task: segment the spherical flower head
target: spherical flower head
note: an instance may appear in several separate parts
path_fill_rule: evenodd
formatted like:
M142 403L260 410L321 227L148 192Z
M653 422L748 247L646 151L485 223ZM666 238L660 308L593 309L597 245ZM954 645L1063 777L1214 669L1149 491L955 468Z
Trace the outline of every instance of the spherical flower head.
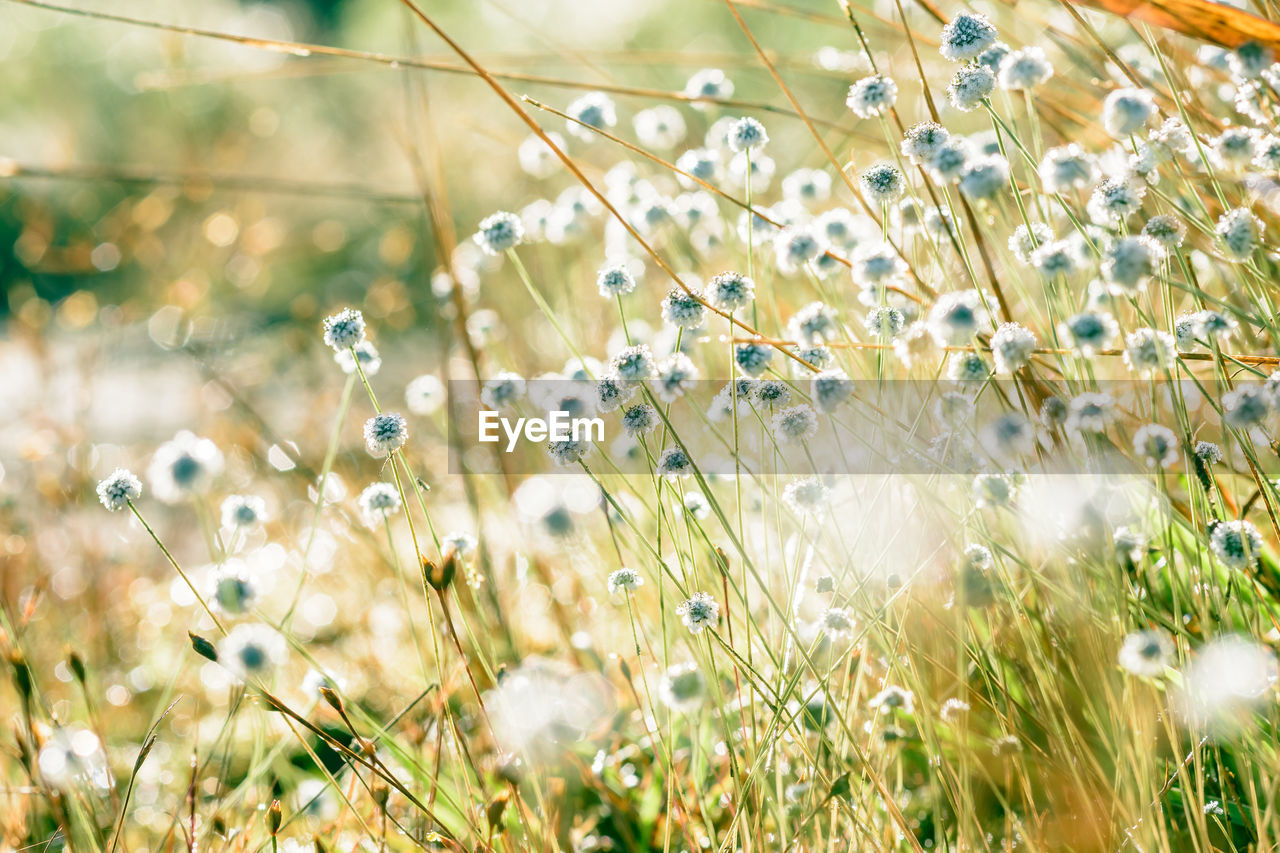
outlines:
M1108 283L1122 291L1131 293L1146 282L1155 273L1164 253L1159 243L1147 236L1126 236L1116 240L1104 251L1101 267L1102 276Z
M1062 323L1062 333L1083 356L1087 358L1108 347L1118 337L1119 329L1114 317L1108 313L1087 311L1072 316Z
M972 351L952 352L948 365L948 378L952 381L962 383L978 383L986 381L991 375L990 369L979 353Z
M1144 90L1132 88L1123 88L1112 91L1103 102L1103 123L1108 133L1114 137L1124 139L1142 130L1157 111L1154 99L1150 93Z
M1157 424L1150 424L1142 427L1135 434L1133 439L1135 452L1142 457L1149 467L1167 468L1177 462L1179 444L1176 434L1168 428Z
M1225 213L1216 223L1215 232L1219 238L1221 249L1228 260L1235 262L1246 262L1258 247L1264 230L1261 220L1246 208L1236 208Z
M234 627L217 646L218 662L243 681L266 678L277 667L285 662L287 655L287 643L281 635L266 625L256 624L242 624Z
M1077 244L1068 238L1044 244L1032 251L1028 257L1029 264L1040 274L1044 281L1049 282L1059 277L1070 279L1080 271L1081 260Z
M907 130L901 145L901 153L912 163L918 165L928 164L941 146L951 137L950 132L936 122L927 121L915 124Z
M637 437L652 432L660 425L661 421L657 411L654 407L648 404L640 404L624 409L621 420L623 428L627 435Z
M135 501L140 497L142 489L141 481L131 472L122 468L117 468L109 475L98 483L96 491L100 501L108 511L115 512L125 508L130 502Z
M566 128L570 134L584 141L592 141L596 135L589 129L606 130L615 126L617 122L616 110L612 99L603 92L590 92L571 102L566 112L573 120L566 122Z
M234 495L226 497L221 506L222 527L233 530L250 528L265 522L267 515L265 502L261 497L249 495Z
M733 152L745 152L754 153L761 150L767 143L769 139L768 135L762 123L751 117L740 117L729 128L726 139L729 147Z
M1046 193L1054 194L1081 188L1094 184L1097 180L1099 173L1096 159L1076 143L1070 143L1047 151L1039 166L1038 172Z
M772 419L772 429L780 443L788 444L808 441L816 435L818 427L818 415L810 405L801 404L785 408L775 413Z
M734 350L735 365L749 377L759 377L766 371L772 362L773 354L773 349L769 344L750 342L737 345Z
M658 460L657 467L659 474L669 479L674 479L690 475L693 471L693 465L687 453L680 447L671 447L663 451Z
M683 624L687 627L692 634L700 634L705 628L713 627L718 624L720 607L711 595L705 592L698 592L677 606L676 613L682 617Z
M953 136L938 147L929 163L929 170L934 179L943 183L952 183L958 180L967 168L974 155L972 144L964 137ZM945 215L949 224L949 210ZM950 224L951 232L955 232L954 226Z
M1141 376L1150 376L1170 368L1176 356L1176 342L1172 335L1166 332L1149 328L1141 328L1129 333L1126 337L1124 360L1127 365Z
M976 476L972 485L973 494L979 505L994 508L1006 507L1011 504L1016 493L1016 487L1013 481L1009 476L999 473L984 473Z
M1029 229L1025 224L1017 226L1008 243L1009 248L1016 258L1024 263L1029 263L1031 253L1035 251L1038 247L1054 240L1053 230L1043 223L1034 222Z
M1100 433L1105 431L1115 418L1116 401L1108 394L1096 392L1086 392L1073 397L1068 406L1068 413L1065 423L1067 429L1074 432L1087 432Z
M365 423L363 430L367 451L374 457L386 457L395 450L403 447L407 440L407 425L404 417L396 413L382 413L368 419Z
M1248 166L1257 154L1260 140L1260 135L1256 129L1236 126L1225 129L1211 144L1212 150L1221 166L1237 170Z
M537 134L530 134L520 144L517 149L517 159L522 170L531 177L538 179L548 178L563 165L553 148ZM563 151L566 146L565 138L553 131L545 134L557 148Z
M1028 364L1036 346L1037 341L1034 333L1018 323L1009 322L1001 324L992 337L991 342L997 374L1011 375Z
M876 243L861 246L852 254L850 271L854 282L865 288L878 287L873 304L879 304L882 286L895 283L905 275L908 269L907 265L892 246L886 243Z
M526 388L524 379L517 374L507 371L500 371L484 383L481 392L481 402L490 409L502 409L512 406L524 393Z
M378 482L369 485L362 491L357 500L364 521L370 528L380 526L387 517L398 512L401 507L401 500L397 489L391 484L383 482Z
M188 431L182 431L177 434L174 439L158 448L148 468L148 480L156 497L165 503L175 503L191 495L205 491L223 468L223 455L211 440L199 437Z
M880 709L886 711L899 711L905 714L913 714L913 693L901 687L891 685L885 687L869 701L868 706L873 709Z
M823 370L813 375L811 382L811 398L816 409L820 412L829 414L834 411L848 399L853 393L854 385L845 372L837 368Z
M978 290L969 290L945 293L938 296L930 310L928 317L928 323L938 337L948 344L955 345L966 343L983 327L988 324L988 315Z
M1232 74L1238 79L1245 80L1258 78L1274 66L1275 56L1273 49L1267 45L1256 41L1248 41L1227 54L1227 62Z
M516 247L524 240L524 227L520 217L513 213L500 210L481 220L473 240L487 255L496 256Z
M668 403L683 395L691 383L697 379L698 373L696 366L688 356L678 351L662 361L658 366L657 377L650 383L659 399Z
M732 312L747 307L754 299L755 282L750 278L737 272L723 272L712 277L706 288L705 297L710 304L723 311Z
M599 272L597 279L597 285L600 295L606 298L612 298L633 292L636 287L636 279L625 264L615 264L606 267Z
M345 352L365 341L366 327L362 313L354 309L347 308L327 317L323 322L323 335L325 343L339 353Z
M966 112L979 108L995 89L997 77L989 68L979 65L961 67L954 75L947 88L948 99L956 109Z
M1274 173L1280 170L1280 137L1273 134L1266 134L1259 138L1256 145L1256 151L1252 163L1254 167L1265 172Z
M792 275L809 263L822 255L825 249L822 243L808 227L791 227L780 232L774 240L774 246L779 271L786 275Z
M846 609L838 607L831 607L825 611L820 620L820 629L829 637L838 638L850 635L854 629L854 620Z
M1246 520L1232 520L1218 523L1213 529L1210 538L1210 548L1221 563L1229 569L1240 570L1251 569L1256 565L1263 546L1263 539L1254 525Z
M335 361L346 375L351 375L357 373L357 365L366 377L376 375L382 364L382 360L376 348L371 342L365 340L348 349L335 352L334 357Z
M673 711L685 713L692 711L700 706L705 696L706 688L705 680L695 663L690 662L669 667L663 674L660 680L658 690L660 700Z
M613 375L603 377L595 383L595 407L597 411L604 413L615 411L634 397L637 392L637 385Z
M859 177L859 183L863 192L873 204L886 205L898 201L906 192L906 178L896 165L888 162L881 162L873 165L862 172Z
M974 59L996 43L998 35L996 28L985 15L967 12L961 12L943 27L940 36L940 52L944 58L952 61L963 62Z
M1174 652L1173 644L1166 632L1159 630L1145 630L1132 633L1126 636L1117 656L1118 663L1125 670L1136 677L1151 679L1164 675L1171 664Z
M660 105L649 109L643 110L635 115L633 122L637 137L642 144L648 147L661 150L670 150L685 139L687 131L686 124L680 112L670 105Z
M1010 177L1008 161L1000 155L988 155L970 162L960 176L959 185L961 192L971 200L984 200L993 198L999 193L1010 188Z
M940 719L945 723L949 724L953 724L961 720L970 709L970 705L965 701L955 698L949 698L941 706L939 712Z
M791 510L801 517L818 518L824 517L831 506L830 490L816 477L809 477L788 484L784 489L783 500Z
M1185 239L1187 227L1180 219L1172 215L1160 214L1150 218L1144 226L1142 233L1146 236L1156 241L1168 251L1180 247Z
M834 310L821 302L812 302L798 310L792 317L788 324L789 334L794 338L807 343L826 341L836 336L839 330Z
M887 306L878 306L868 311L865 321L865 326L869 334L880 339L892 339L902 332L905 322L905 317L899 309Z
M689 329L699 328L705 323L706 307L694 295L678 288L673 288L668 293L661 304L662 318L668 323L678 328Z
M1013 51L1009 45L998 40L976 57L975 63L990 70L994 74L998 75L1002 61Z
M909 371L916 364L936 365L936 358L943 343L939 338L932 324L918 321L907 326L892 340L895 355Z
M829 173L820 169L798 169L785 177L782 182L782 190L784 198L804 204L808 204L825 201L830 195L831 187L831 177Z
M213 605L226 614L239 615L248 612L258 595L257 586L247 568L240 560L234 560L221 565L212 578L212 591L210 597Z
M882 115L894 106L898 92L897 84L890 78L880 74L874 74L856 81L849 89L846 100L846 104L856 117L867 119Z
M644 579L634 569L626 568L620 568L610 573L607 580L607 587L610 594L615 595L634 592L644 584Z
M1036 46L1028 46L1011 53L1002 60L998 73L998 82L1001 88L1012 91L1029 90L1048 81L1053 74L1053 68L1047 59L1043 50Z
M440 379L433 374L425 374L415 378L408 383L405 390L405 400L407 408L414 414L420 416L429 416L438 410L444 403L444 388Z
M619 351L612 359L610 363L610 370L617 378L626 383L637 383L652 378L656 373L656 366L652 353L646 344L627 347Z
M701 109L705 109L710 105L705 102L712 100L721 100L731 98L734 92L734 85L721 69L707 68L694 73L688 80L684 89L684 94L689 98L694 100L694 106Z
M752 393L754 402L761 406L772 409L780 409L788 404L793 396L786 382L780 380L772 379L757 382Z
M563 440L554 440L547 442L546 451L549 457L557 467L572 467L579 464L593 446L591 442L579 439L570 438Z

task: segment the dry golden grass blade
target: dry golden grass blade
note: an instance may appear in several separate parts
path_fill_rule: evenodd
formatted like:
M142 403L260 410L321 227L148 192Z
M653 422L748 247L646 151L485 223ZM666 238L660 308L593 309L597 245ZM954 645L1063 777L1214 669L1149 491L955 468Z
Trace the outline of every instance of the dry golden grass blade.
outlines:
M1258 16L1226 5L1205 0L1089 0L1085 2L1071 1L1175 31L1187 36L1227 47L1236 47L1247 42L1254 41L1280 47L1280 25Z

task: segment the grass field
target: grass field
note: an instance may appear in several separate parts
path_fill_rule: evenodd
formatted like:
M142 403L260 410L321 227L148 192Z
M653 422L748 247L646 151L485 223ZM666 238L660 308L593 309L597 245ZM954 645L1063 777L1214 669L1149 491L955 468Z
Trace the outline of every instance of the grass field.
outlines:
M0 1L0 653L0 851L846 851L1270 851L1280 846L1280 556L1280 331L1276 229L1280 216L1280 7L1163 0L1126 16L1065 2L964 3L780 0L197 3Z

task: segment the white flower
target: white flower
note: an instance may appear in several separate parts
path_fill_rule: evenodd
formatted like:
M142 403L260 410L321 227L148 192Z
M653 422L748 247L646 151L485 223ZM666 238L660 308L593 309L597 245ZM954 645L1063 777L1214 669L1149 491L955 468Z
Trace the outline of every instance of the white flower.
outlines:
M996 331L991 340L991 345L994 353L996 372L1002 375L1011 375L1028 363L1037 343L1034 333L1017 323L1004 323Z
M405 400L407 408L414 414L420 416L429 416L438 410L444 402L444 390L442 382L433 374L424 374L410 381L405 390Z
M403 446L407 440L407 425L403 416L395 413L382 413L366 420L363 431L368 452L374 457L384 457Z
M1157 424L1148 424L1139 429L1135 434L1133 439L1135 452L1143 458L1149 466L1166 468L1177 462L1179 445L1176 434L1168 428Z
M705 628L712 627L718 624L720 607L711 595L705 592L697 592L676 607L676 613L681 616L685 626L695 635L701 633Z
M223 527L230 529L248 528L263 523L267 517L265 501L261 497L249 495L234 495L226 498L221 505L221 517Z
M348 308L326 318L323 322L324 342L336 351L340 352L356 345L364 340L366 327L364 319L360 311Z
M261 624L243 624L233 627L217 646L217 661L240 679L246 681L252 678L265 678L277 667L285 662L287 655L287 644L284 638L272 628Z
M1232 520L1217 523L1210 536L1210 546L1212 551L1225 566L1231 569L1241 570L1251 568L1256 565L1263 546L1263 539L1254 525L1246 520Z
M623 592L633 592L637 590L644 584L644 580L635 570L628 568L621 568L610 573L607 583L609 594L617 594Z
M131 472L122 468L117 468L110 475L99 482L97 486L97 494L103 506L109 511L114 512L125 508L130 502L135 501L141 496L142 485L139 479Z
M880 74L875 74L856 81L850 88L845 103L857 117L865 119L881 115L893 107L897 97L898 87L892 79Z
M206 491L223 467L223 455L211 440L197 436L188 431L181 431L169 442L158 448L148 468L148 479L157 498L167 503L175 503L188 496Z
M357 500L364 521L370 528L380 526L385 518L399 511L402 503L397 489L391 483L377 482L368 486L362 491Z
M1173 644L1165 632L1158 630L1143 630L1126 636L1117 657L1119 665L1130 673L1142 678L1153 678L1163 675L1171 664L1174 651Z

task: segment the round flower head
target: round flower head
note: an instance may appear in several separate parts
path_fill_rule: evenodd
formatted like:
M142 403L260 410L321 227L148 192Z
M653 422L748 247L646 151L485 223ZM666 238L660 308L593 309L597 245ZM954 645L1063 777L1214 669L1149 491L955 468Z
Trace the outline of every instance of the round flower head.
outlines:
M990 340L994 356L996 372L1002 375L1011 375L1028 364L1037 342L1034 333L1020 324L1010 322L1001 324Z
M685 451L679 447L672 447L663 451L658 460L657 467L659 474L669 479L673 479L690 475L693 471L692 462Z
M406 387L405 398L407 408L414 414L420 416L429 416L439 409L444 401L444 388L439 378L432 374L424 374L410 381Z
M821 302L812 302L797 311L788 322L788 333L794 338L806 343L821 342L836 337L839 330L835 311Z
M736 272L724 272L712 277L706 288L705 297L710 304L721 310L731 312L747 307L754 299L755 284L751 278Z
M1163 675L1171 664L1174 651L1173 645L1166 633L1158 630L1146 630L1133 633L1126 636L1117 656L1118 664L1131 674L1143 678L1153 678Z
M661 305L662 317L668 323L679 328L692 329L700 328L705 323L706 307L695 296L680 289L674 288L668 292Z
M1195 148L1195 144L1192 135L1183 121L1178 117L1174 116L1165 120L1160 127L1150 132L1148 136L1150 142L1170 152L1186 154Z
M722 100L731 98L734 92L734 85L721 69L708 68L700 70L692 75L687 82L683 92L687 97L694 100L693 104L696 108L705 109L710 105L705 102L712 100Z
M970 351L952 353L948 365L948 378L953 381L963 383L983 382L990 377L990 370L979 353Z
M811 398L816 409L824 413L832 413L853 394L853 383L843 371L838 369L827 369L815 374L812 379L812 393Z
M1095 184L1098 177L1098 168L1096 159L1075 142L1047 150L1039 166L1039 176L1047 193L1059 193Z
M113 512L121 510L140 497L142 489L141 481L131 472L122 468L117 468L109 475L98 483L96 491L100 501L107 510Z
M1275 60L1275 54L1271 47L1256 41L1250 41L1242 44L1234 50L1228 53L1226 59L1232 74L1239 79L1253 79L1262 75L1272 67Z
M717 178L720 168L720 156L714 149L701 148L685 151L676 161L676 167L686 174L704 182L712 182ZM698 185L687 176L677 174L677 180L688 189Z
M509 212L499 211L483 219L479 224L477 233L473 237L475 243L487 254L493 256L499 255L521 244L524 236L524 227L519 216Z
M751 184L754 192L763 192L768 189L777 167L773 159L762 153L750 154L746 152L740 152L732 156L728 164L728 180L734 187L745 188L749 168ZM762 227L758 221L757 228Z
M861 246L855 251L851 260L851 274L855 283L867 288L894 283L907 273L908 266L893 247L886 243L875 243ZM878 304L880 300L880 289L877 289L873 303Z
M798 516L818 518L826 514L830 504L830 491L821 481L814 477L809 477L791 483L786 486L783 493L783 500Z
M651 148L669 151L685 139L687 131L684 119L678 110L669 105L660 105L649 109L643 110L635 115L633 122L637 137L641 143Z
M824 251L823 245L807 227L792 227L784 230L775 238L774 245L779 271L786 275L792 275L810 262L816 260Z
M1077 244L1069 239L1055 241L1041 245L1028 255L1028 262L1042 277L1045 281L1051 281L1060 276L1069 279L1079 272L1081 263Z
M1249 166L1257 153L1260 139L1259 134L1254 128L1238 127L1230 127L1211 142L1212 150L1220 164L1230 169L1241 169Z
M663 402L671 402L684 394L687 389L698 377L697 368L687 355L677 352L662 361L657 368L657 376L651 382L654 391Z
M928 315L928 324L939 338L952 345L967 343L979 329L987 324L987 313L977 290L968 290L941 294L935 301Z
M1171 366L1176 355L1176 341L1169 333L1149 328L1141 328L1127 334L1124 358L1125 363L1133 370L1143 376L1149 376L1155 373L1166 370Z
M1225 424L1238 429L1248 429L1259 425L1268 417L1274 405L1264 388L1254 385L1242 385L1223 395L1222 402Z
M772 421L772 428L780 443L796 443L810 440L816 434L818 427L817 415L813 408L804 404L799 404L781 410L774 414Z
M635 570L628 568L620 568L610 573L607 582L608 591L612 595L634 592L644 584L644 580Z
M677 606L676 613L682 617L683 624L694 634L698 634L708 627L713 627L718 624L719 616L719 605L710 594L703 592L698 592Z
M595 407L598 412L605 413L615 411L633 398L637 392L637 388L635 384L624 381L615 376L605 376L595 383Z
M952 183L958 180L967 168L969 163L974 157L972 144L964 137L952 136L938 147L929 163L929 170L934 179L943 183ZM949 210L945 215L949 222ZM954 234L954 226L950 227Z
M743 117L736 120L729 128L726 139L730 149L735 152L755 152L763 148L767 144L769 137L763 125L757 120L751 117Z
M517 148L517 159L522 170L531 177L538 179L544 179L554 174L561 167L562 162L552 148L538 134L529 134ZM553 144L563 152L567 143L561 135L553 131L546 134Z
M546 452L554 464L559 467L569 467L578 465L594 445L589 441L571 438L564 440L553 440L548 442L546 446Z
M656 366L652 353L647 345L634 345L620 350L613 358L610 363L611 371L624 382L631 383L641 382L654 376L656 372Z
M617 122L616 110L613 101L603 92L589 92L571 103L566 112L574 121L566 121L566 127L570 134L584 141L592 141L596 135L589 128L604 130L614 127Z
M1260 137L1257 142L1256 151L1252 163L1255 168L1271 173L1280 171L1280 137L1273 134L1267 134Z
M233 627L217 646L217 661L240 679L246 681L252 678L266 678L274 668L283 664L287 656L287 643L281 635L266 625L256 624L243 624Z
M1156 107L1152 96L1148 91L1132 88L1123 88L1112 91L1103 102L1103 123L1108 133L1117 138L1126 138L1142 130L1150 119L1156 114Z
M398 512L401 506L401 500L397 489L391 484L383 482L378 482L369 485L362 491L357 500L364 521L370 527L380 526L385 518Z
M1133 440L1135 452L1151 467L1167 468L1177 462L1179 445L1176 434L1168 428L1157 424L1148 424L1139 429L1135 434Z
M772 361L773 355L773 349L769 344L749 342L738 344L734 350L734 360L739 369L749 377L759 377L767 370Z
M796 346L791 347L791 352L803 361L819 370L827 368L834 360L834 355L828 347L820 344L806 347Z
M597 279L597 285L600 295L606 298L611 298L633 292L636 287L636 280L625 264L615 264L604 268L599 273Z
M829 198L832 183L830 174L820 169L798 169L784 178L781 185L784 198L804 204L808 204L825 201Z
M893 340L894 354L908 370L917 364L936 366L940 348L943 344L931 324L921 321L917 321L905 327Z
M249 528L263 523L267 517L265 501L261 497L248 495L234 495L226 498L221 505L221 517L223 528L238 529Z
M1116 240L1104 251L1101 267L1101 272L1104 279L1113 286L1127 292L1132 292L1146 282L1156 271L1163 254L1160 244L1151 238L1144 236L1126 236Z
M208 439L199 437L188 431L182 431L177 434L174 439L158 448L148 468L148 478L155 496L166 503L175 503L190 495L205 491L223 468L223 456L214 443Z
M901 144L901 153L912 163L918 165L928 164L941 146L950 138L950 132L937 122L919 122L908 129Z
M979 65L961 67L954 75L947 88L948 99L955 108L966 112L978 109L996 88L996 76L989 68Z
M662 703L674 711L687 713L694 710L700 706L705 696L706 688L705 680L695 663L691 662L670 667L663 673L658 686L659 697Z
M895 202L903 196L906 190L906 178L896 165L888 162L881 162L871 166L860 174L859 181L862 190L873 203L883 205Z
M1008 506L1015 496L1016 488L1013 482L1007 475L998 473L978 474L973 481L972 490L975 498L980 506L992 507L996 508Z
M1212 442L1206 441L1198 441L1193 449L1194 456L1203 463L1207 465L1217 464L1221 462L1223 458L1223 454L1220 446Z
M1210 547L1217 558L1229 569L1242 570L1251 568L1256 565L1263 546L1263 539L1254 525L1246 520L1234 520L1217 523L1210 536Z
M1099 183L1094 190L1087 204L1087 211L1093 220L1101 224L1118 224L1140 209L1146 192L1142 184L1126 176L1118 179L1107 179Z
M868 706L873 709L879 709L887 711L900 711L905 714L912 714L914 709L913 704L913 694L909 691L897 686L891 685L885 687L869 701Z
M1181 246L1185 238L1187 231L1186 225L1177 217L1165 214L1160 214L1150 218L1144 226L1142 234L1153 239L1166 249L1173 249Z
M874 74L856 81L850 88L846 100L846 104L855 116L864 119L880 116L894 106L898 92L897 84L890 78L880 74Z
M1111 314L1103 312L1082 312L1067 319L1061 325L1061 332L1084 357L1090 357L1099 351L1105 349L1116 340L1119 334L1118 325Z
M222 612L233 615L240 615L248 612L258 595L258 591L252 577L242 562L237 559L224 564L216 571L212 580L212 591L210 597L214 605Z
M517 374L507 371L500 371L484 383L481 392L481 402L490 409L500 409L512 406L525 392L525 380Z
M403 416L395 413L382 413L366 420L363 431L367 451L374 457L385 457L405 444L407 440L407 425Z
M998 75L1001 64L1012 51L1009 45L998 40L978 55L975 61L977 65L987 68L993 73Z
M834 208L819 215L814 221L814 226L820 236L830 244L847 251L857 247L859 240L859 220L847 208Z
M657 410L649 404L641 404L625 408L622 415L622 425L624 430L629 436L637 437L654 431L661 423Z
M1001 88L1012 91L1032 89L1046 82L1053 74L1053 68L1040 47L1028 46L1007 55L1000 64L998 74L998 82Z
M1229 261L1240 262L1248 260L1259 245L1263 231L1262 221L1246 208L1237 208L1227 212L1218 219L1215 228L1223 253Z
M753 398L756 403L766 408L777 409L785 406L790 402L792 395L790 389L784 381L772 379L758 382L753 391Z
M991 199L1003 190L1009 189L1010 185L1009 165L1006 159L998 155L988 155L970 162L960 176L959 185L961 191L964 195L973 200Z
M324 342L337 352L342 352L362 342L365 337L365 322L361 312L348 308L326 318L323 322L323 330Z
M1008 244L1010 250L1018 260L1024 263L1029 263L1031 253L1040 246L1052 241L1054 237L1053 231L1045 224L1038 222L1033 222L1030 229L1025 225L1016 226L1014 233L1010 238Z
M940 36L940 52L945 59L962 62L977 58L981 53L996 43L998 34L995 27L985 15L962 11L943 27Z
M1093 392L1086 392L1076 396L1070 401L1065 425L1068 430L1078 432L1104 432L1115 418L1115 400L1108 394Z
M865 326L869 334L877 338L883 339L896 337L903 329L905 322L904 316L899 309L886 306L879 306L868 311L865 321Z
M336 351L333 358L345 374L349 375L357 373L357 365L366 377L376 375L382 364L382 360L376 348L372 343L366 340L358 343L351 349Z
M848 636L854 629L854 622L852 617L846 609L838 607L832 607L825 611L819 622L821 630L829 637L836 638Z

